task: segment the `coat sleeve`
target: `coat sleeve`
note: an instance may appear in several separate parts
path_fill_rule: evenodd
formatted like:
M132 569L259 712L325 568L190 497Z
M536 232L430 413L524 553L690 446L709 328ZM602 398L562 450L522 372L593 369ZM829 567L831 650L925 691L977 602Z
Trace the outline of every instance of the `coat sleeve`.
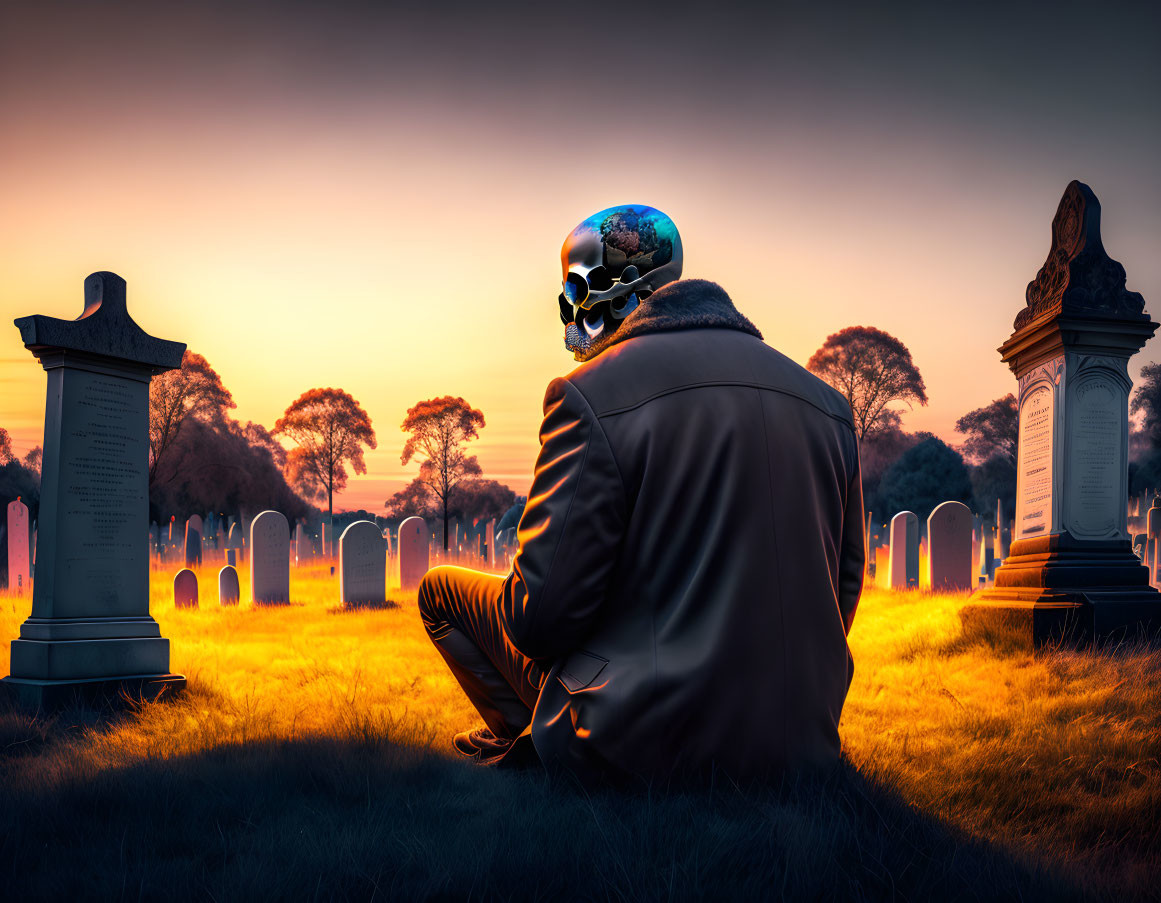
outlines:
M501 594L501 615L510 639L520 652L536 661L553 661L580 647L592 630L601 611L627 523L626 504L622 480L609 443L585 397L569 380L555 379L546 390L540 444L532 485L518 528L519 548Z
M852 443L855 447L854 472L848 487L846 508L844 513L842 539L839 567L839 605L845 631L849 634L862 590L866 557L865 534L865 517L861 479L861 469L857 440L852 436Z

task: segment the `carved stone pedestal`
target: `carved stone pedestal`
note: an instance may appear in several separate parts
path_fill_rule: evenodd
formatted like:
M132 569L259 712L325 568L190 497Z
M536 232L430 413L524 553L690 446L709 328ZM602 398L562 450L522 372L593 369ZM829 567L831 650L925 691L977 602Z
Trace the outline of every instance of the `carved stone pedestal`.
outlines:
M185 678L169 672L169 643L149 613L148 513L148 400L151 375L180 366L185 345L149 337L127 314L124 281L112 273L95 273L85 280L85 308L78 320L66 321L39 315L16 320L25 344L47 371L48 387L43 450L38 553L31 614L11 644L11 673L0 682L0 689L30 707L54 707L75 701L90 702L98 697L145 696L184 688Z
M1032 646L1059 641L1074 644L1157 635L1161 628L1161 594L1150 587L1148 571L1134 554L1127 528L1128 401L1131 385L1126 364L1159 327L1145 314L1142 296L1126 290L1124 267L1107 256L1100 241L1100 204L1087 186L1075 181L1068 186L1052 225L1053 242L1049 258L1027 290L1028 306L1017 316L1014 333L998 351L1018 378L1019 441L1015 532L1009 555L996 573L994 586L976 593L962 614L965 630L1013 629Z

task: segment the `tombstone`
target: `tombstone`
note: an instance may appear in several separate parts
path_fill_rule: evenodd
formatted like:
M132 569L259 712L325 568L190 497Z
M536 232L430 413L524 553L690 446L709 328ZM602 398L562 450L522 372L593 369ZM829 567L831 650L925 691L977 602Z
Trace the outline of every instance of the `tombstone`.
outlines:
M290 600L289 583L289 526L285 517L280 512L269 510L260 513L251 523L250 544L250 570L251 596L254 604L288 604Z
M228 551L236 552L238 557L242 557L244 544L243 539L243 527L238 523L232 523L227 533L226 546ZM229 564L236 564L236 561L230 561Z
M355 604L385 604L386 558L386 546L381 531L374 523L365 520L352 522L342 533L339 542L340 599L344 606Z
M218 596L220 606L234 606L238 604L240 595L240 587L238 574L236 568L230 563L220 569L218 577Z
M978 572L980 583L989 584L993 581L996 568L996 564L994 556L994 544L990 542L984 542L979 549Z
M33 586L32 613L11 645L11 674L1 682L24 706L48 708L69 704L78 697L104 700L178 691L186 684L183 676L169 673L169 643L149 614L149 560L141 539L148 529L148 399L151 376L180 366L185 345L150 337L128 316L124 281L113 273L100 272L85 279L83 314L73 321L37 315L16 319L24 343L48 373L39 519L38 577Z
M891 519L890 534L889 586L892 590L918 587L919 577L918 522L917 516L908 510L897 514Z
M399 552L400 586L404 590L416 589L420 581L429 568L429 554L430 534L428 526L423 518L412 516L401 522L399 529Z
M236 568L237 564L236 554L237 550L233 549L226 549L226 563L228 566Z
M488 567L495 567L496 562L495 549L495 520L492 519L487 522L485 529L484 541L485 545L485 562Z
M1009 552L1011 535L1009 530L1008 523L1004 518L1003 501L998 498L996 504L996 512L994 542L994 557L997 562L1002 562L1007 556Z
M197 608L199 600L198 595L198 582L196 574L188 568L183 568L176 573L173 584L174 602L176 608Z
M1161 596L1150 584L1150 573L1133 554L1127 529L1128 399L1131 387L1127 363L1159 327L1145 312L1142 295L1126 289L1124 268L1105 253L1100 236L1100 205L1090 188L1074 181L1067 187L1052 224L1052 243L1048 258L1025 292L1026 305L1016 317L1013 334L1000 348L1001 359L1010 366L1018 382L1018 458L1015 533L1007 559L995 574L995 586L979 593L960 613L966 627L997 626L1033 647L1061 640L1073 645L1161 630Z
M1147 510L1146 521L1146 545L1144 557L1144 563L1150 570L1150 583L1156 587L1155 563L1156 550L1161 539L1161 497L1154 497L1151 507Z
M975 589L972 577L972 512L966 505L957 501L947 501L937 506L928 518L927 527L929 546L928 569L928 583L933 591L954 592Z
M186 520L184 536L184 552L186 569L202 565L202 541L203 521L201 517L195 514Z
M307 559L305 544L306 543L305 534L301 523L296 523L294 534L294 557L296 566L302 567Z
M18 497L7 505L8 582L8 592L15 595L26 595L30 588L29 517L28 509Z

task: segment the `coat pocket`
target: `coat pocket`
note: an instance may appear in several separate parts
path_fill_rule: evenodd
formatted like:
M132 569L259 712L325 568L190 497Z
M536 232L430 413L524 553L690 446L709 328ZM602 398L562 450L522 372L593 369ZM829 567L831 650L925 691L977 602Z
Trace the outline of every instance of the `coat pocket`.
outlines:
M563 663L558 673L558 678L564 686L571 694L589 687L596 679L608 663L607 659L583 650L578 650L570 655Z

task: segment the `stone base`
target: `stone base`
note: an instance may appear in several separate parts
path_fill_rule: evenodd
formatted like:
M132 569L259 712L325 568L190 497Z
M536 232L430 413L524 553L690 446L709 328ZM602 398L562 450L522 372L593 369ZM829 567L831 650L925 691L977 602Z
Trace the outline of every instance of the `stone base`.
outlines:
M1065 533L1016 541L995 576L995 586L976 592L960 614L965 632L1000 642L1016 641L1018 645L1033 649L1057 643L1073 647L1161 637L1161 593L1149 586L1148 571L1133 554L1128 540L1102 541L1080 541Z
M19 639L11 641L11 675L15 678L44 681L59 681L119 678L125 675L164 674L169 672L169 640L161 637L129 637L125 638L99 638L59 640Z
M996 642L1015 642L1021 648L1034 649L1057 644L1073 648L1094 644L1102 646L1128 641L1161 639L1161 593L1148 588L1137 591L1121 588L1086 589L1067 591L1039 588L1011 588L998 587L979 591L959 613L965 634L985 637Z
M85 680L41 680L11 677L0 678L0 696L30 710L49 711L76 706L103 708L118 707L144 700L153 701L163 696L170 697L186 688L186 679L182 674L129 675L113 678L101 678Z

